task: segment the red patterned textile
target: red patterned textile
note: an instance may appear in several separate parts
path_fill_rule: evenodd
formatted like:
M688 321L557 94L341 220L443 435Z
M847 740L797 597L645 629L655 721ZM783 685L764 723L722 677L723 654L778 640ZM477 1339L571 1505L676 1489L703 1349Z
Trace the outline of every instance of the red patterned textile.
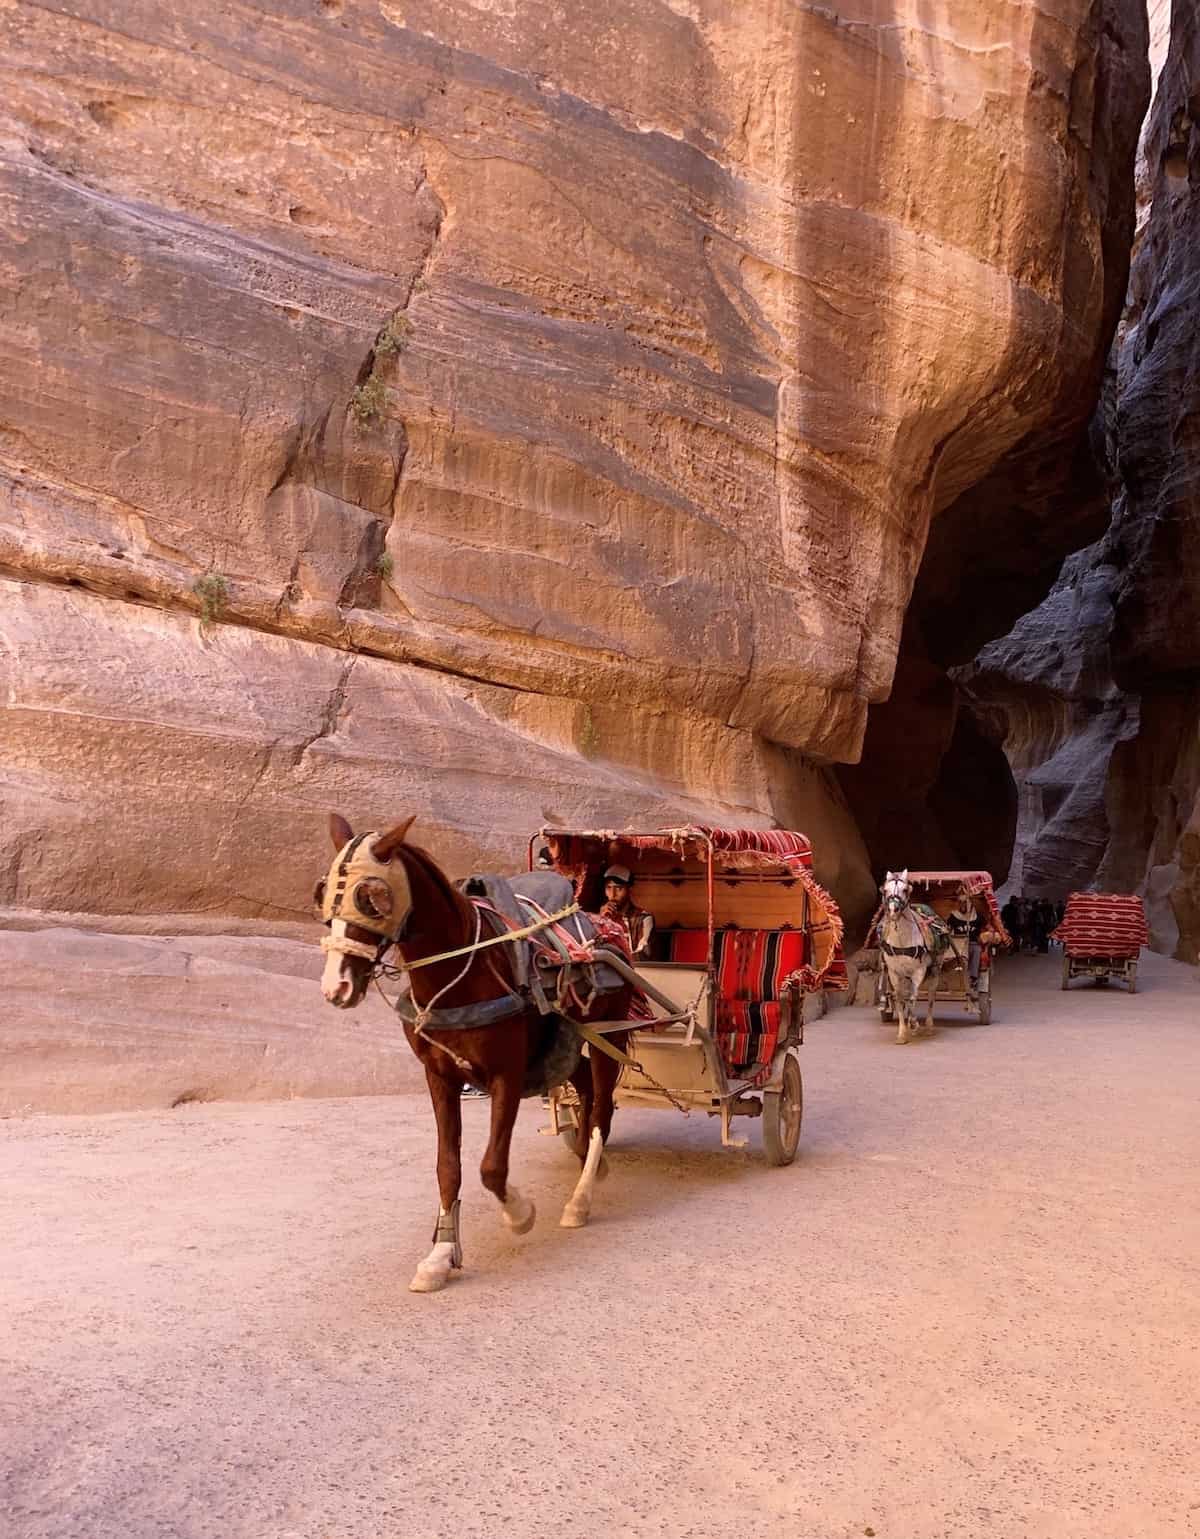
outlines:
M778 1044L781 1021L781 997L786 988L806 986L808 943L802 931L721 929L714 932L715 1036L726 1068L740 1075L752 1074L760 1067L769 1066ZM670 933L670 961L702 966L707 962L708 938L704 930L681 930Z
M1051 936L1061 942L1067 955L1074 957L1137 957L1141 947L1150 941L1141 898L1135 895L1088 893L1076 892L1069 895L1063 920Z
M772 1060L778 1041L781 1013L780 996L792 979L796 978L806 962L806 935L798 931L724 930L714 934L716 989L716 1037L724 1060L731 1068L748 1073Z

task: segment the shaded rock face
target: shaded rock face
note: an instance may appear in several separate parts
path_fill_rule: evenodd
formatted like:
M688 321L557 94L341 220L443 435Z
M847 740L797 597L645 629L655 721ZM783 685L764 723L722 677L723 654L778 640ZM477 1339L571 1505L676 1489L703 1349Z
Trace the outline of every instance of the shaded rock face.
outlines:
M1156 944L1186 961L1200 961L1200 422L1196 411L1200 393L1200 20L1195 7L1177 2L1172 8L1170 44L1145 137L1146 177L1152 200L1131 277L1128 328L1120 363L1118 460L1121 484L1108 541L1121 572L1114 598L1112 653L1115 678L1139 702L1139 733L1112 756L1106 793L1111 837L1099 875L1103 880L1145 888Z
M1139 170L1139 229L1126 309L1111 369L1111 396L1104 414L1108 454L1115 481L1110 527L1101 541L1068 562L1051 597L963 675L994 735L1003 740L1024 787L1017 862L1027 890L1057 893L1075 884L1144 892L1154 945L1192 963L1200 959L1200 448L1195 405L1200 396L1200 24L1195 6L1176 4L1151 10L1162 74L1143 134Z
M1108 647L1118 573L1099 544L1069 557L1045 602L1020 620L1008 635L984 648L973 664L953 672L983 733L1002 748L1018 785L1018 811L1013 862L1007 880L1013 891L1056 899L1090 883L1107 847L1107 817L1104 804L1105 769L1116 745L1137 733L1138 709L1112 680Z
M961 485L943 482L907 614L893 692L886 706L872 708L860 766L838 772L856 817L862 824L877 876L889 866L942 863L990 869L999 883L1008 871L1017 811L1017 791L994 730L980 731L951 675L1049 590L1065 553L1102 532L1109 515L1108 484L1098 463L1092 414L1103 379L1105 355L1120 315L1134 227L1132 163L1148 87L1144 13L1137 5L1095 5L1081 22L1081 46L1063 92L1053 155L1056 176L1078 218L1098 232L1081 268L1068 261L1059 268L1059 300L1066 314L1086 296L1092 319L1066 358L1043 359L1004 405L1016 432L1004 441L1004 453L974 467Z
M6 8L0 180L0 347L4 700L0 903L50 911L299 914L324 853L323 812L333 804L361 824L415 809L446 864L514 863L527 830L543 822L661 823L688 816L803 826L850 917L871 907L869 862L829 766L859 756L868 707L891 690L904 615L931 528L921 653L939 667L966 657L980 591L1050 559L1040 504L968 542L970 487L1068 454L1094 390L1124 277L1130 157L1144 93L1144 22L1121 0L799 7L785 0L619 0L607 6L332 0L171 8L146 0ZM950 724L943 739L971 763L988 749ZM961 823L956 784L933 796Z

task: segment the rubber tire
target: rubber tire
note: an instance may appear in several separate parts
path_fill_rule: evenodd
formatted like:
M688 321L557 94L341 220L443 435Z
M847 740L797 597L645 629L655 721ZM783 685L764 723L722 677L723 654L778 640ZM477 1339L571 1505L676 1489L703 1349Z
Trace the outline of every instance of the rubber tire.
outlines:
M572 1156L576 1156L576 1145L577 1129L574 1127L566 1127L559 1130L559 1136L562 1142Z
M978 997L978 1018L980 1024L990 1024L992 1017L991 990L985 993L981 992Z
M895 1022L896 1016L894 1012L890 1010L885 1006L881 1005L879 1008L879 1015L881 1022L890 1024Z
M764 1091L762 1117L764 1150L768 1164L778 1167L790 1165L794 1161L799 1144L803 1112L803 1089L801 1072L796 1058L789 1052L785 1060L782 1077L782 1089L778 1092ZM794 1109L794 1122L791 1115Z
M1061 989L1065 992L1068 988L1070 977L1070 965L1069 958L1064 955L1062 967L1062 972Z
M1134 995L1137 991L1137 969L1136 963L1129 973L1128 984L1128 992Z

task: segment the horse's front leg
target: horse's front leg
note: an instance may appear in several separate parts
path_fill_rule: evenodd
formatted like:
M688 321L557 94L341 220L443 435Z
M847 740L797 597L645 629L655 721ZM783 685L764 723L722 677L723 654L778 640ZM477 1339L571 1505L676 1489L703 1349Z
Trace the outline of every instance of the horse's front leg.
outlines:
M460 1234L461 1140L461 1101L462 1079L456 1075L445 1076L426 1065L426 1075L438 1129L437 1171L440 1203L432 1250L419 1264L409 1286L411 1291L422 1292L438 1291L445 1287L453 1270L462 1267Z
M909 973L897 977L894 982L894 988L898 1026L896 1041L899 1046L909 1043L913 1008L912 1002L913 978Z
M586 1136L586 1154L582 1171L575 1188L562 1213L559 1227L574 1228L585 1226L589 1219L596 1183L608 1173L603 1150L609 1136L614 1109L614 1092L622 1066L607 1055L592 1049L589 1056L592 1084L590 1115L584 1129ZM626 1048L628 1034L622 1033L608 1039L623 1052Z
M536 1212L533 1202L527 1199L508 1181L511 1141L521 1097L524 1055L523 1051L512 1067L504 1073L493 1077L490 1084L491 1104L491 1121L489 1139L480 1167L481 1182L502 1204L504 1222L516 1235L526 1234L534 1224Z

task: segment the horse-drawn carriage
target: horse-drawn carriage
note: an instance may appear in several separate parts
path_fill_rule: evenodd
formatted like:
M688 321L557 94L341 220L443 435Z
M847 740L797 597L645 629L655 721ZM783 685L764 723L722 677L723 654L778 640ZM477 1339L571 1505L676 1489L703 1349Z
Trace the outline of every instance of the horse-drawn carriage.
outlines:
M900 1001L888 959L889 954L917 963L921 951L929 958L921 979L929 977L929 1014L937 1003L959 1004L984 1024L991 1022L995 953L1011 942L1000 915L990 874L984 871L907 871L890 875L884 891L894 884L903 901L899 903L885 896L872 926L883 954L877 975L876 1000L881 1020L891 1022L916 999ZM910 945L888 943L883 930L890 913L911 912L911 927L905 936Z
M694 1109L720 1118L723 1144L740 1147L748 1141L732 1131L735 1116L761 1117L766 1158L776 1166L792 1162L799 1142L803 1101L798 1049L803 1040L806 998L819 991L846 988L846 973L840 947L842 925L835 903L813 878L811 844L802 834L788 832L689 827L647 834L543 829L530 844L547 846L555 869L570 878L582 909L596 911L603 905L603 872L614 862L631 872L638 906L653 915L654 927L648 958L636 960L636 975L651 1003L657 1021L640 1023L631 1039L615 1090L616 1105ZM552 1128L575 1146L575 1092L567 1085L551 1095ZM628 1030L628 1022L603 1023L611 1029Z
M566 1133L583 1167L559 1223L572 1229L587 1223L615 1103L701 1109L721 1119L723 1140L733 1145L732 1117L762 1116L768 1160L787 1165L795 1155L803 1112L798 1055L806 995L845 985L839 912L811 874L811 848L802 834L689 827L649 834L544 830L549 859L516 878L479 873L454 884L429 853L408 841L411 817L389 829L358 834L336 813L328 826L336 855L313 895L327 928L322 991L337 1008L353 1009L382 975L402 985L393 1005L425 1070L438 1131L438 1210L432 1247L409 1283L414 1292L436 1292L460 1268L461 1094L466 1084L485 1088L490 1102L490 1129L479 1172L513 1234L528 1232L536 1210L508 1176L513 1128L522 1099L550 1092L554 1132ZM605 871L614 860L625 866L654 922L648 960L632 963L627 931L601 908Z
M1130 993L1136 992L1138 957L1142 946L1148 944L1149 938L1142 901L1137 895L1075 892L1069 895L1063 919L1051 937L1063 946L1062 989L1066 990L1073 978L1084 976L1094 978L1098 986L1105 986L1112 977L1125 983Z

